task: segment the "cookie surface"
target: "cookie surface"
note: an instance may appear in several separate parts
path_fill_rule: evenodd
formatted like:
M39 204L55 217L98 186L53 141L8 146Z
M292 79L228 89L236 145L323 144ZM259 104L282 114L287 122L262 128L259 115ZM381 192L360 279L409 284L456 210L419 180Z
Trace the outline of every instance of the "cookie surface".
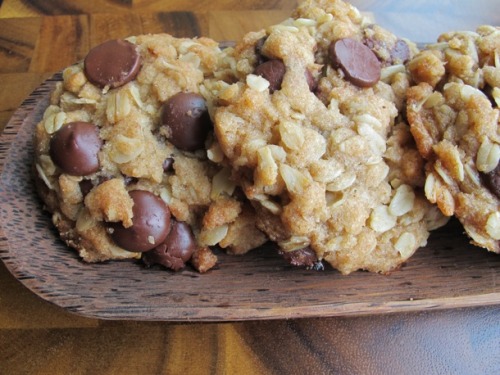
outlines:
M429 46L417 55L409 64L410 72L418 85L410 89L408 95L408 117L413 135L420 151L427 161L425 191L427 198L438 205L442 212L448 216L454 215L460 220L473 243L496 253L500 253L500 193L499 184L500 136L499 132L500 76L500 27L482 26L475 32L452 32L441 35L437 43Z
M37 188L63 240L76 249L84 260L90 262L145 257L145 264L159 263L173 269L180 269L195 253L193 262L200 271L213 267L215 257L207 247L218 244L238 254L264 243L266 237L256 228L252 207L238 198L227 168L212 162L214 150L207 152L213 142L213 127L209 114L210 98L202 96L204 81L214 78L222 63L218 44L208 38L178 39L166 34L136 36L125 40L109 41L92 49L84 61L64 70L63 81L52 94L51 103L37 127L35 137L35 163ZM251 237L253 241L242 241L246 237Z
M415 47L377 26L369 25L355 8L341 1L306 1L300 5L289 20L259 32L249 33L228 55L239 82L219 88L217 109L215 115L215 132L221 148L231 164L234 176L257 210L259 227L287 253L302 251L292 260L297 263L306 258L309 266L323 259L345 274L360 269L386 273L396 268L426 242L430 228L440 225L442 218L425 199L421 191L424 182L423 161L415 147L407 126L399 115L404 106L405 93L410 83L404 64L416 51ZM317 260L311 260L311 252Z

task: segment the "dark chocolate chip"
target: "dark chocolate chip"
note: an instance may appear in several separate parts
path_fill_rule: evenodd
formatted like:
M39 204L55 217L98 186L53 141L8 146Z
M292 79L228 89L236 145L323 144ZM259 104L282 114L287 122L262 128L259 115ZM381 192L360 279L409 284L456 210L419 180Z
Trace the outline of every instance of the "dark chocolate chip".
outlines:
M169 207L158 197L150 192L142 190L136 190L129 193L133 201L133 211L132 226L126 228L120 223L108 223L110 235L115 243L119 246L127 250L135 252L144 252L152 249L164 241L169 233L171 217Z
M66 173L75 176L85 176L96 172L100 167L98 154L102 145L102 141L99 137L99 129L93 124L85 122L73 122L65 125L58 130L53 136L50 142L50 155L54 163Z
M329 47L329 56L334 67L340 67L349 81L354 84L360 87L370 87L374 85L379 81L381 72L381 64L372 50L357 40L349 38L344 38L331 43Z
M270 83L269 88L270 94L277 90L281 89L283 78L286 72L286 68L284 64L281 60L274 59L265 62L257 66L254 72L255 75L261 76L267 80Z
M87 78L90 82L100 87L110 86L112 88L119 87L134 79L140 70L141 60L136 45L125 40L110 40L91 49L85 58L84 63L84 71Z
M498 164L496 168L492 171L488 173L483 173L483 179L484 183L487 187L496 197L500 199L500 164Z
M407 62L410 58L410 51L409 47L406 42L400 39L399 39L394 46L390 52L392 65L393 64L403 64Z
M167 139L175 146L184 151L194 151L203 148L207 136L212 126L204 98L201 95L193 93L185 93L181 92L173 96L163 105L162 114L162 125L168 129L167 134Z
M315 251L309 247L305 247L300 249L292 251L280 251L280 253L287 262L294 266L304 266L310 268L314 267L318 261Z
M189 225L183 222L178 222L172 219L172 226L170 232L164 242L160 245L149 251L144 253L142 257L143 262L148 266L155 264L159 264L176 271L184 267L186 263L191 257L198 247L194 236Z
M173 167L174 161L173 157L169 157L165 159L162 165L164 172L168 172L173 170Z

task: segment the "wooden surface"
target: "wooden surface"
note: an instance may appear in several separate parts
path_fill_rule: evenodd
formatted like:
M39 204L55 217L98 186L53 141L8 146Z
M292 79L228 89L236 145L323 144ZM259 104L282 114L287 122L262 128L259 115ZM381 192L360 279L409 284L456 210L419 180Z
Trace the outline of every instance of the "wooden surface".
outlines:
M59 241L48 214L43 211L31 181L32 139L34 126L40 121L56 82L62 78L59 74L41 85L24 101L8 123L0 145L0 212L5 220L0 231L0 258L19 280L41 297L57 305L86 316L110 319L168 320L183 321L214 321L319 317L387 313L500 304L500 291L495 280L500 276L500 256L472 247L458 222L454 221L432 234L427 246L419 250L401 270L388 277L360 271L345 277L331 268L318 272L298 269L287 265L272 246L266 246L242 257L228 256L220 252L218 267L203 276L189 269L175 273L156 268L146 269L132 262L114 262L90 265L80 262L75 254ZM35 251L26 251L27 246Z
M298 269L287 265L272 246L266 246L240 258L219 253L219 267L201 276L189 269L176 273L157 268L147 269L133 262L113 262L90 265L83 263L58 239L48 214L43 211L31 180L32 142L34 127L40 120L48 104L50 95L61 75L57 74L37 88L22 104L8 123L0 143L0 219L2 223L0 231L0 257L13 275L36 294L57 305L86 316L108 319L162 320L167 321L214 321L342 316L375 314L500 304L500 292L496 280L500 275L500 256L472 247L458 222L454 221L432 234L427 246L419 250L400 271L387 276L358 271L346 278L330 268L320 272ZM26 251L27 245L35 251Z
M350 374L500 374L500 308L496 305L483 307L451 308L435 311L409 312L352 317L339 317L221 323L177 323L106 320L82 317L41 299L16 280L0 261L0 374L158 374L162 373L281 374L337 373ZM283 19L295 5L295 1L178 1L126 0L33 1L3 0L0 4L0 129L3 129L14 112L31 92L55 72L84 56L89 47L106 39L144 32L166 31L179 36L205 35L220 40L238 39L244 33ZM476 285L478 278L472 278L468 264L458 262L453 265L471 276L465 279L464 284ZM366 1L364 10L372 11L378 19L385 19L373 1ZM491 279L493 287L499 288L497 275L490 273L480 276ZM498 12L487 12L494 23L498 18ZM35 251L34 246L26 243L26 251ZM406 285L416 293L420 292L414 285ZM478 18L480 7L472 16Z

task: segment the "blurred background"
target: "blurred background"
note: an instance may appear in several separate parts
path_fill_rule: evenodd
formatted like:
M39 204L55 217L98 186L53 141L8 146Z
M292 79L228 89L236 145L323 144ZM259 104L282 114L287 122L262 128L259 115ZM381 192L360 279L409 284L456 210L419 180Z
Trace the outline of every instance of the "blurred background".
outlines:
M417 42L434 42L442 32L454 30L474 30L481 25L486 24L500 26L500 0L415 0L411 1L391 0L351 0L350 2L361 10L374 13L376 22L400 36L405 37Z

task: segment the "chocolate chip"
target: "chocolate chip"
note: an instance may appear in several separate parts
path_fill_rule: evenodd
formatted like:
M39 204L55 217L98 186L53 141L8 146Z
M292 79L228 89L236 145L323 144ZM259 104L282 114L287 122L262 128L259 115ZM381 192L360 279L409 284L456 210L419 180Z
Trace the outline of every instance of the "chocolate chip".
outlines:
M379 81L381 72L381 65L375 54L366 46L357 40L349 38L344 38L331 43L329 47L329 56L334 67L340 67L345 74L346 78L352 83L360 87L370 87L374 85Z
M410 58L410 51L409 47L406 42L400 39L396 42L390 53L391 57L391 63L394 64L403 64L407 62Z
M318 260L316 254L313 249L309 247L305 247L300 249L292 251L280 251L280 253L287 262L294 266L305 266L309 268L314 268Z
M498 164L496 168L492 171L491 172L482 174L483 176L483 180L488 189L498 198L500 199L500 164Z
M87 78L91 83L101 87L109 86L113 88L119 87L134 79L140 70L141 63L141 59L136 47L134 44L124 40L110 40L91 49L85 58L84 63L84 71Z
M255 75L261 76L267 80L270 83L269 88L270 94L277 90L281 89L283 78L286 72L286 68L284 64L281 60L274 59L265 62L257 66L254 72Z
M102 141L99 137L99 129L93 124L85 122L73 122L67 124L62 127L55 133L50 141L50 155L54 163L66 173L75 176L85 176L96 172L100 167L98 156L99 151L102 145Z
M178 222L172 219L172 227L166 239L162 244L143 254L142 259L144 263L148 266L155 264L159 264L176 271L184 267L186 262L189 260L198 247L194 236L189 225L183 222Z
M203 148L208 133L212 127L205 101L201 95L193 93L185 93L181 92L173 96L163 105L162 114L162 125L167 128L167 139L174 145L180 149L186 151L194 151Z
M128 192L134 203L132 209L133 213L132 226L126 228L120 223L108 223L110 235L114 242L119 246L127 250L135 252L144 252L152 249L164 241L169 233L171 217L169 207L158 197L150 192L142 190L136 190Z
M173 170L173 167L174 161L173 157L169 157L165 159L162 165L164 172L168 172Z

